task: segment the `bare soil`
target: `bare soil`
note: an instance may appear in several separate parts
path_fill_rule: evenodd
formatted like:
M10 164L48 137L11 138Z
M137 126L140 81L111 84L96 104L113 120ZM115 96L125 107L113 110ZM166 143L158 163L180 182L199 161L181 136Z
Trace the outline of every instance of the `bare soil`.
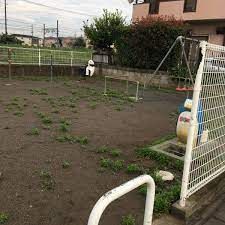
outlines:
M120 149L123 153L115 159L123 159L126 164L137 162L146 167L154 167L154 162L149 160L139 161L136 156L134 150L139 146L144 146L159 137L175 132L175 122L170 115L174 113L180 103L184 100L184 96L176 93L167 93L156 90L150 90L146 91L144 100L134 103L112 100L103 103L100 98L104 82L100 80L72 81L65 83L61 81L52 83L44 81L12 80L10 86L6 85L9 81L0 79L0 170L2 174L0 178L0 212L7 214L9 218L7 225L80 225L87 224L88 217L95 203L104 193L136 176L127 174L124 169L115 173L110 170L101 168L100 163L101 157L114 158L107 153L101 154L95 153L100 146L107 146ZM135 191L113 203L106 211L100 224L119 225L122 217L129 214L135 215L138 224L142 224L145 198ZM55 138L66 134L59 130L61 118L68 119L71 123L68 133L74 136L88 137L88 143L84 146L78 143L61 143ZM50 190L46 190L42 185L41 171L48 171L55 186ZM45 126L39 116L40 112L47 114L53 123ZM46 90L47 95L37 93L32 95L32 90L41 90ZM68 106L68 101L71 97L75 99L75 105ZM40 135L32 135L31 131L35 128L39 129ZM67 168L62 167L64 161L68 161L71 165ZM86 94L80 95L80 90L84 90ZM97 98L93 90L99 93ZM64 100L60 100L64 95ZM57 108L58 113L54 112ZM53 98L54 102L50 103Z

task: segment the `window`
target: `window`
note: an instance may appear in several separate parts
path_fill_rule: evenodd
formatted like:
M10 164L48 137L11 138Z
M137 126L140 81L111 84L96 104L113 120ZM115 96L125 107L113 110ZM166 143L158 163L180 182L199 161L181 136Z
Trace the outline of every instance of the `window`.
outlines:
M184 12L196 12L197 2L197 0L185 0L184 7Z
M159 0L154 0L150 1L150 14L158 14L159 12L159 2L160 4Z

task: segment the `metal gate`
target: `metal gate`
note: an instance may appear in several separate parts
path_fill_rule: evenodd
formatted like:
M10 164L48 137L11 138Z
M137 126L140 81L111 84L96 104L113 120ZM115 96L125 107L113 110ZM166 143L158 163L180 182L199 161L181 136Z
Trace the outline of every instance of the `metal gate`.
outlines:
M186 152L182 185L180 206L185 206L185 200L194 193L225 171L225 47L202 42L201 44L202 58L197 74L194 88L192 112L190 129L189 130L188 140Z

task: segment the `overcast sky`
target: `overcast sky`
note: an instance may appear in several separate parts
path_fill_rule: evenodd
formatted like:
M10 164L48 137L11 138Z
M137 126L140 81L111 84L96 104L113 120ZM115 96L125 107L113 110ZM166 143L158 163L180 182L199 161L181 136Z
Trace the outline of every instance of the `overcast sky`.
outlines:
M31 24L34 24L34 34L41 36L42 24L46 23L46 27L56 27L56 20L59 20L60 29L62 34L66 35L81 34L80 30L82 26L84 20L92 20L92 16L100 16L104 8L111 10L115 10L118 9L122 11L123 15L127 17L127 21L131 20L132 7L127 0L57 0L29 0L32 2L44 4L51 7L56 7L62 9L61 11L32 4L22 0L7 0L8 4L7 6L8 10L9 28L9 32L29 34L31 31ZM0 0L1 3L0 8L0 32L4 32L4 9L3 0ZM75 13L62 11L63 9L72 11ZM89 16L80 14L87 14L91 16Z

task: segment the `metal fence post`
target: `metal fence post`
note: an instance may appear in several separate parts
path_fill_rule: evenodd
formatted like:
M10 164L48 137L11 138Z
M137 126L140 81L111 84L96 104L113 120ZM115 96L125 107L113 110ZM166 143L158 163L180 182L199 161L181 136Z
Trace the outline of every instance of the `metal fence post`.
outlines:
M53 60L52 51L51 54L50 58L51 60L50 59L51 67L51 83L53 80Z
M194 140L195 132L195 128L197 121L198 108L199 104L199 99L201 88L201 84L205 58L207 42L201 42L202 56L203 56L199 68L196 78L194 89L193 99L193 103L191 115L190 128L189 128L187 144L185 157L184 164L181 193L180 201L180 205L181 207L185 207L186 199L188 194L189 174L191 166L192 156L192 152Z
M71 51L71 75L73 76L74 75L73 62L73 51Z
M12 74L11 68L12 60L12 54L11 56L12 49L10 48L8 48L8 77L10 81L12 78L11 74Z

